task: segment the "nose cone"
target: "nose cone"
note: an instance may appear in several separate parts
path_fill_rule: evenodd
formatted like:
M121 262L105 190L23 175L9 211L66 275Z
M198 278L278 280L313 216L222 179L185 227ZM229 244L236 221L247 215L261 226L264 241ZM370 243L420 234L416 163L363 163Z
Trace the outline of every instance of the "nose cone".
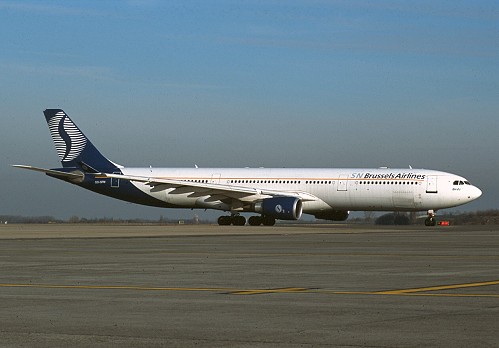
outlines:
M468 197L470 200L470 201L478 199L482 194L482 191L477 187L473 186Z

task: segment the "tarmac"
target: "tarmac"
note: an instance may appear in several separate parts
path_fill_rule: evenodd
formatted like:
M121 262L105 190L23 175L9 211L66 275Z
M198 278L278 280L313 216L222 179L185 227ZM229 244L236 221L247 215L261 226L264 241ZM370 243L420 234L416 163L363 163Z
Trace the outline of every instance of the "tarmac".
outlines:
M113 347L162 346L177 347L499 347L499 226L384 227L347 225L279 225L272 227L189 225L180 226L92 225L79 224L17 225L0 225L0 347Z

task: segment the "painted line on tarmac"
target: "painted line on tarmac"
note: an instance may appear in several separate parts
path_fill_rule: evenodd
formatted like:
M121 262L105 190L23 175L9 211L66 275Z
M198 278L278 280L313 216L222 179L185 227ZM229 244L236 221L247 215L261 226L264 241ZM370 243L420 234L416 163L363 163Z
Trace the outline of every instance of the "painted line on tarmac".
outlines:
M0 288L4 287L29 288L63 289L104 290L129 290L152 291L194 291L217 292L224 292L243 291L238 289L226 288L205 288L201 287L197 288L191 287L156 287L138 286L116 285L69 285L47 284L10 284L0 284Z
M484 286L499 285L499 280L494 281L479 282L416 288L381 291L341 291L324 289L295 287L258 289L243 289L219 287L161 287L143 286L121 285L74 285L52 284L30 284L0 283L0 288L28 288L51 289L97 290L122 290L145 291L184 292L204 292L221 293L233 295L250 295L271 294L298 293L338 295L374 295L378 296L382 295L397 296L423 296L446 297L480 297L499 298L499 293L482 293L478 294L468 293L434 293L434 291L449 290L478 287Z
M251 290L235 291L231 292L231 294L240 295L255 295L259 294L280 293L286 293L307 292L311 292L312 290L313 289L303 288L278 288L274 289L263 289Z
M376 294L385 295L391 295L410 294L426 292L447 290L451 290L467 288L472 288L484 286L499 285L499 280L492 281L480 282L445 285L426 287L414 288L393 290L383 291L376 292Z
M499 298L499 293L496 294L492 293L481 294L471 293L410 293L380 292L358 291L344 291L324 290L308 291L311 292L333 295L357 295L380 296L415 296L438 297L472 297L476 298L480 297Z
M499 293L441 293L443 292L435 293L436 291L451 290L482 287L485 286L495 286L499 285L499 280L492 281L455 284L426 287L391 290L379 291L340 291L316 290L316 292L339 295L341 294L348 295L375 295L408 296L422 296L445 297L478 297L499 298Z
M72 285L50 284L21 284L6 283L0 284L0 288L6 288L10 287L17 288L34 288L57 289L69 289L92 290L129 290L152 291L179 291L177 292L185 291L212 292L242 295L271 294L274 293L287 293L306 292L312 290L307 288L286 288L264 289L246 289L226 288L192 287L156 287L138 286L116 285Z

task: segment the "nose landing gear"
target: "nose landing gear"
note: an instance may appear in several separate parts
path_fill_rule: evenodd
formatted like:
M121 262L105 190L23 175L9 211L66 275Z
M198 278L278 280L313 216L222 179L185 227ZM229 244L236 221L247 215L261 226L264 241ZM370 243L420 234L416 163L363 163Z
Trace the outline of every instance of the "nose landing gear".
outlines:
M428 210L428 216L425 220L425 226L436 226L437 222L435 216L435 212L432 210Z

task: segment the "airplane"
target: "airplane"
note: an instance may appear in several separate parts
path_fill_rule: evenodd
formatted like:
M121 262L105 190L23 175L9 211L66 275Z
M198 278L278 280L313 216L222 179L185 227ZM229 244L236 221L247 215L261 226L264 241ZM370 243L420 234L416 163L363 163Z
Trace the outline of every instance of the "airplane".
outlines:
M425 226L436 226L435 211L457 206L476 200L483 192L463 177L442 171L422 169L362 168L222 168L146 168L127 167L115 163L103 156L62 109L46 109L44 114L62 166L58 168L48 169L25 165L13 165L19 168L42 172L47 175L104 195L129 202L158 207L171 208L210 209L228 212L218 218L218 225L257 225L272 226L279 220L299 220L303 214L311 214L317 219L345 222L351 211L392 211L411 212L426 211ZM254 213L248 220L241 213Z

